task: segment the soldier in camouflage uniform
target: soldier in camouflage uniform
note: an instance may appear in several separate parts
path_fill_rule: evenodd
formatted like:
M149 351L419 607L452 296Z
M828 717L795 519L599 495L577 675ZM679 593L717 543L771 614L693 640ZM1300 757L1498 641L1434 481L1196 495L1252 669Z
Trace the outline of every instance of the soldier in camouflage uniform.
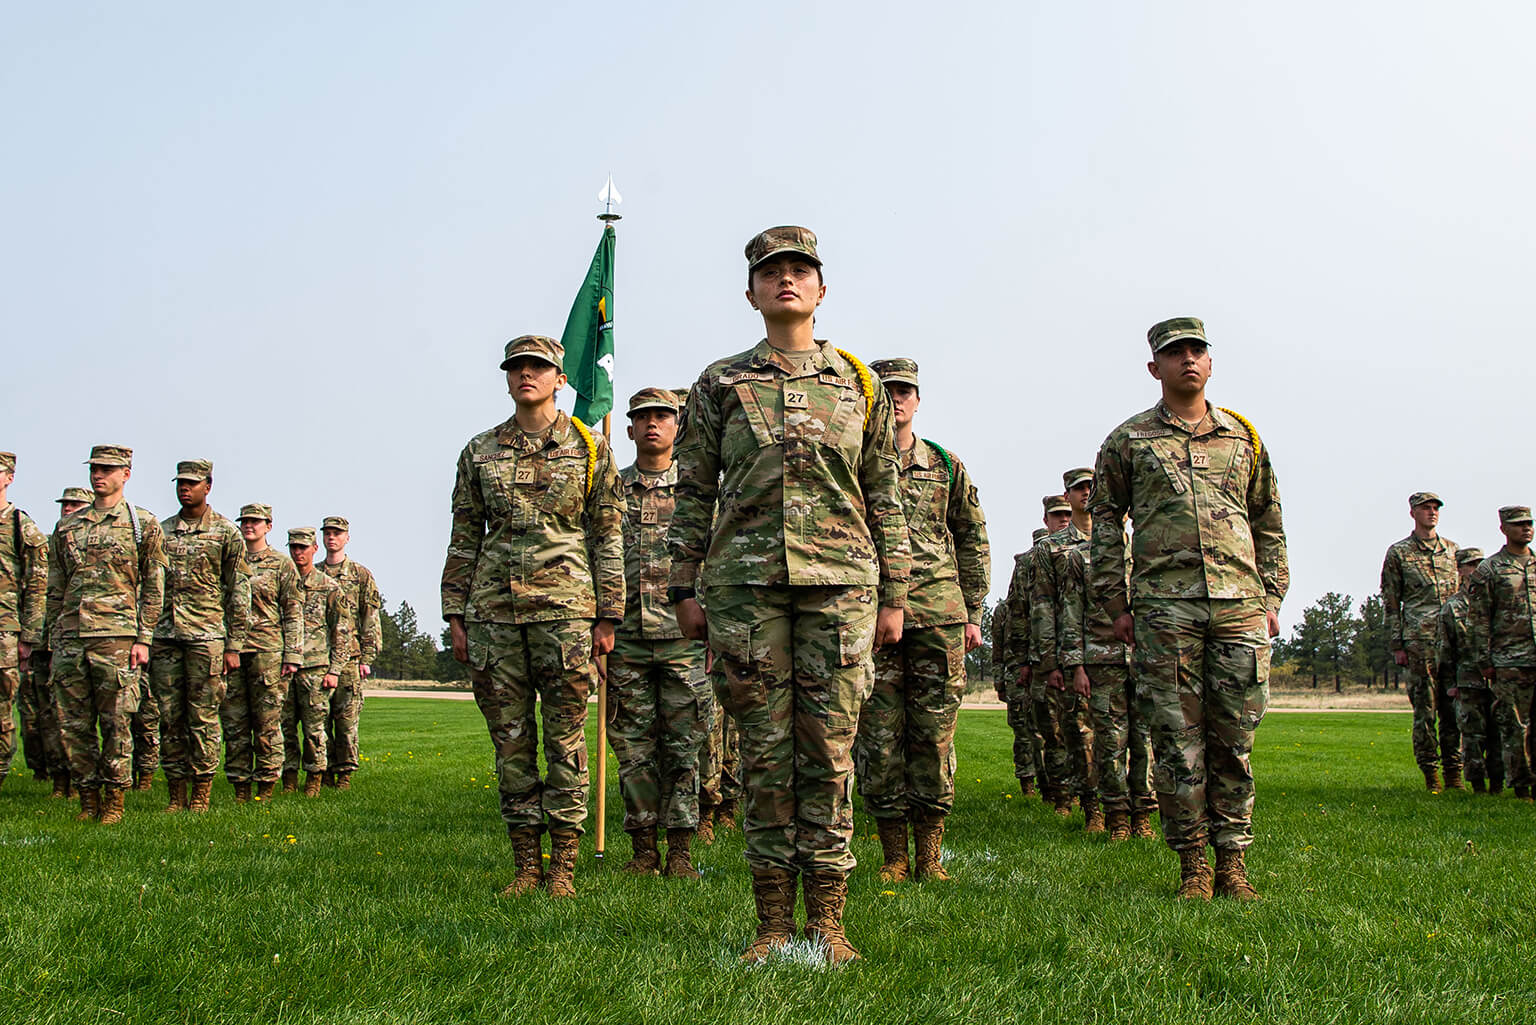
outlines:
M1087 537L1067 547L1065 565L1058 578L1058 664L1062 673L1071 677L1074 693L1087 693L1096 767L1097 795L1111 843L1132 837L1154 838L1149 818L1156 801L1151 788L1149 730L1144 709L1137 703L1129 649L1116 635L1098 597L1089 589L1089 543ZM1092 489L1092 468L1080 468L1068 471L1064 478L1075 515L1080 506L1085 506Z
M289 529L287 536L289 555L295 568L297 593L303 619L297 671L287 676L288 684L281 708L282 749L284 794L296 790L298 767L305 770L304 797L319 797L328 762L328 741L325 732L331 697L352 654L355 617L350 594L340 583L320 570L314 561L318 548L315 530L311 527Z
M912 423L920 403L917 362L897 357L870 364L891 398L904 513L913 563L901 640L876 652L874 689L860 711L854 754L858 783L867 810L875 817L883 853L882 882L903 882L909 873L907 821L911 819L915 854L912 871L919 878L948 880L940 859L944 822L953 807L955 766L954 733L965 684L965 654L981 645L980 620L990 581L990 549L977 490L962 462L938 444L915 436Z
M1034 678L1043 678L1047 699L1051 704L1055 735L1059 737L1064 756L1062 774L1056 778L1056 814L1068 817L1074 794L1083 810L1086 833L1102 833L1105 827L1102 808L1098 799L1098 783L1086 680L1081 687L1071 686L1060 660L1061 635L1059 627L1069 552L1087 543L1092 521L1085 504L1091 485L1092 470L1075 470L1064 473L1064 481L1086 475L1087 483L1080 482L1075 495L1070 489L1063 495L1070 512L1069 522L1035 546L1031 608L1031 649Z
M825 293L814 234L790 225L764 231L747 243L748 301L763 317L767 336L753 348L710 364L693 386L678 446L677 505L669 535L672 564L670 596L685 635L711 643L715 695L740 725L746 802L744 826L759 924L743 960L760 961L792 936L797 874L804 888L808 937L822 941L833 964L857 957L841 926L852 856L851 753L860 706L873 685L872 647L899 641L910 563L888 396L863 363L813 336L814 313ZM693 588L701 568L705 602L701 607Z
M382 643L380 615L383 600L373 575L367 568L346 556L345 550L350 539L349 522L345 517L331 516L322 521L322 541L326 551L322 570L342 586L355 619L349 644L348 661L341 674L338 686L330 692L326 728L329 747L325 784L343 790L349 789L352 775L359 767L359 723L364 700L363 683L370 675Z
M1049 495L1042 498L1044 529L1032 548L1024 554L1024 563L1016 568L1009 594L1010 638L1010 661L1018 667L1017 680L1027 693L1029 714L1033 724L1035 743L1034 751L1043 802L1056 808L1059 814L1069 815L1071 795L1067 753L1059 718L1059 703L1047 685L1048 673L1035 671L1040 654L1033 649L1033 605L1035 586L1034 576L1040 548L1045 538L1070 524L1071 508L1064 495Z
M1468 584L1468 613L1472 649L1481 677L1492 686L1495 716L1499 725L1506 780L1520 799L1532 802L1535 779L1529 759L1532 720L1536 713L1536 555L1529 551L1533 536L1532 512L1528 506L1507 506L1499 509L1500 529L1507 541L1503 547L1479 565Z
M1007 721L1014 735L1013 761L1022 796L1029 797L1037 793L1037 779L1044 780L1044 767L1041 752L1043 743L1037 730L1029 684L1028 639L1028 607L1032 586L1030 578L1033 563L1032 550L1016 554L1007 594L994 611L994 641L993 660L997 676L996 691L1007 708ZM1036 544L1049 533L1045 528L1036 528L1031 538Z
M1165 840L1180 857L1180 898L1210 900L1214 886L1205 851L1208 841L1216 846L1215 892L1237 899L1257 898L1245 870L1244 851L1252 843L1253 779L1249 752L1268 700L1269 639L1278 633L1278 609L1290 582L1278 486L1266 450L1252 425L1237 414L1212 406L1204 396L1211 365L1203 324L1197 318L1178 318L1156 324L1149 332L1149 373L1162 384L1162 401L1118 426L1100 447L1091 502L1090 584L1122 643L1134 643L1134 668L1140 698L1148 708L1156 765L1154 776ZM1127 589L1127 546L1123 523L1130 514L1133 567Z
M737 807L742 793L740 734L736 722L723 708L717 700L712 700L707 734L700 754L700 825L698 839L705 843L713 843L715 829L725 831L734 827Z
M239 525L250 569L251 613L238 668L231 673L220 715L224 735L226 776L234 786L238 804L250 800L254 782L258 800L270 799L284 764L282 709L290 678L300 667L304 643L304 615L297 570L291 557L270 546L266 539L272 527L272 508L257 502L240 508Z
M474 692L495 748L502 815L513 846L517 874L503 894L518 896L545 884L551 897L574 897L574 872L588 795L588 761L584 729L589 695L597 684L595 659L611 651L616 625L624 618L623 495L607 442L555 407L555 394L566 382L560 341L527 334L508 342L501 365L518 410L507 421L472 438L459 457L452 503L453 525L441 583L442 612L449 625L455 658L469 665ZM540 700L547 774L539 778L535 697ZM540 834L548 825L552 848L547 881L541 867Z
M1459 733L1449 695L1438 682L1435 669L1439 611L1458 590L1456 543L1437 535L1436 528L1442 503L1437 494L1417 491L1408 500L1415 525L1410 535L1388 547L1381 573L1381 591L1390 634L1389 647L1397 665L1408 669L1408 691L1413 710L1412 742L1415 757L1430 792L1440 791L1439 768L1443 761L1446 787L1463 789ZM1436 738L1437 717L1439 725L1438 750Z
M132 449L100 444L92 449L89 464L94 503L62 519L50 541L45 631L52 649L51 679L59 705L64 744L81 801L80 822L98 818L106 825L122 821L124 790L131 786L131 714L141 701L150 701L142 675L163 604L166 562L160 525L149 512L124 501L123 487L131 475Z
M8 500L7 491L14 478L16 455L11 452L0 452L0 784L5 780L14 756L16 740L12 706L21 688L21 666L30 660L33 648L42 644L48 573L48 541L28 515Z
M150 679L160 718L161 759L171 797L165 811L207 812L220 753L219 714L226 688L225 674L238 670L250 613L250 573L239 529L206 503L213 484L213 464L206 460L179 461L175 481L180 512L161 521L168 561L164 605L151 652Z
M691 861L691 844L699 826L699 761L714 704L706 677L703 645L683 638L665 595L670 568L665 542L674 507L677 469L673 456L679 409L675 394L662 388L644 388L630 398L628 436L636 444L637 460L618 474L626 502L623 521L626 611L608 661L609 737L619 761L619 780L625 808L624 827L632 842L633 858L623 868L633 874L656 875L661 867L657 843L658 826L665 827L667 840L666 876L678 878L700 878Z
M65 799L75 796L70 776L68 756L64 748L57 697L50 682L51 658L48 639L44 631L39 643L32 646L30 659L23 663L21 698L18 702L27 764L41 781L51 779L53 786L51 797ZM59 520L91 504L92 493L84 488L68 487L57 501L61 507Z
M1462 743L1462 759L1467 779L1474 793L1502 793L1504 777L1502 748L1492 691L1480 675L1472 642L1467 592L1472 575L1484 557L1481 548L1459 548L1456 557L1461 589L1443 605L1438 618L1437 682L1455 702L1455 712Z

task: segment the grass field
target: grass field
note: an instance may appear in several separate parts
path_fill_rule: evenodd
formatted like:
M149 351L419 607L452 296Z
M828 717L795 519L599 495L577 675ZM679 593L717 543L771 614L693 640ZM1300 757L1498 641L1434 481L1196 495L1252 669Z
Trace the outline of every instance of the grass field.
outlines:
M490 781L490 746L472 703L371 698L364 719L364 767L350 793L237 807L221 778L209 816L161 816L166 792L128 795L129 818L117 829L76 825L68 808L19 771L0 790L0 892L4 892L0 1008L17 1022L706 1022L1515 1022L1536 1020L1532 960L1536 921L1535 809L1514 799L1426 794L1410 757L1406 714L1271 715L1259 733L1257 841L1248 863L1265 900L1257 904L1175 905L1176 860L1158 841L1133 841L1111 848L1014 791L1002 712L964 712L959 733L960 789L948 843L953 884L881 886L872 823L861 814L846 925L866 962L836 971L787 957L756 968L735 962L754 924L739 832L699 852L704 879L695 885L625 877L616 788L609 793L610 853L599 867L584 840L576 901L497 898L511 861Z

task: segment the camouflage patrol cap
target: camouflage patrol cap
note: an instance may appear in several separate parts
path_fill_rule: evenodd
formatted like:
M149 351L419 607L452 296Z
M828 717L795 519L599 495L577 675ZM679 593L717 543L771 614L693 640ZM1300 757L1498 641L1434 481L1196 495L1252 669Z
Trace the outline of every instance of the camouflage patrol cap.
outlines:
M795 253L808 259L820 267L822 263L817 252L817 240L815 234L806 228L797 226L778 226L764 230L750 240L745 247L745 255L750 269L754 269L769 258L781 253Z
M266 504L258 503L251 503L241 507L237 519L242 521L248 519L255 519L264 520L271 524L273 518L272 507Z
M877 374L883 383L906 383L915 388L919 387L917 361L907 358L891 358L873 361L868 367Z
M1177 317L1157 323L1148 331L1148 341L1153 354L1176 342L1189 339L1208 344L1203 323L1200 319L1192 317Z
M1498 511L1501 524L1516 524L1533 522L1531 507L1515 505L1502 507Z
M1032 540L1037 542L1050 533L1048 530L1042 527L1043 528L1036 528L1032 533Z
M1046 514L1057 512L1071 512L1071 508L1070 504L1064 495L1050 495L1042 497L1042 505Z
M132 449L128 447L115 445L97 445L92 447L87 464L94 465L132 467Z
M1458 549L1456 560L1457 566L1472 565L1476 565L1482 562L1485 557L1483 552L1480 548L1470 547Z
M287 541L290 546L310 547L317 545L315 527L300 527L287 530Z
M349 522L347 518L339 516L328 516L323 519L321 529L334 529L342 531L349 531Z
M535 335L523 335L509 341L504 348L504 357L500 367L503 371L507 370L512 360L521 356L527 356L545 361L563 370L564 349L560 341L550 337Z
M185 460L177 463L175 481L185 480L199 482L211 478L213 471L213 463L208 460Z
M0 472L10 472L14 473L17 459L15 452L0 451Z
M94 499L93 493L82 487L66 487L57 502L61 503L70 502L91 503Z
M1069 470L1063 473L1064 489L1069 490L1085 481L1090 482L1094 479L1094 469L1086 467L1081 467Z
M1438 506L1443 506L1443 501L1437 494L1430 492L1416 492L1409 496L1410 509L1432 502Z
M678 412L680 404L676 394L670 390L654 387L648 387L640 390L629 399L627 414L631 418L638 412L645 409L663 409Z

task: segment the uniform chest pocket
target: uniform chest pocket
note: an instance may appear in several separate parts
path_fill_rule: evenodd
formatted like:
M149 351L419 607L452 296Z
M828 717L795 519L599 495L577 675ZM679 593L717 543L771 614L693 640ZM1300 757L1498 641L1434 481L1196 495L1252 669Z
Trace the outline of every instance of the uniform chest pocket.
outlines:
M566 457L545 460L536 475L536 485L541 492L538 502L539 507L544 513L569 519L579 518L584 505L586 458Z
M484 504L489 509L504 513L513 502L513 492L517 463L516 454L509 451L474 457L479 469L480 487Z
M739 444L743 434L749 434L755 447L767 447L781 444L783 440L783 419L778 414L778 378L771 374L758 374L747 380L737 380L732 386L737 399L737 408L728 414L725 424L724 433L727 444L734 440Z
M821 390L826 393L830 410L826 418L826 428L821 442L840 453L850 467L857 466L861 457L864 433L865 405L862 393L854 382L840 378L833 379L821 378L818 383Z
M944 533L943 526L947 517L946 512L948 488L947 471L915 470L903 478L903 502L909 529L931 536L939 536Z
M1182 442L1171 435L1148 440L1132 441L1132 460L1137 488L1144 486L1155 496L1164 497L1185 494L1189 489L1181 464L1185 458Z
M277 588L276 573L264 573L251 578L250 584L253 600L260 599L267 602L271 602L275 600Z

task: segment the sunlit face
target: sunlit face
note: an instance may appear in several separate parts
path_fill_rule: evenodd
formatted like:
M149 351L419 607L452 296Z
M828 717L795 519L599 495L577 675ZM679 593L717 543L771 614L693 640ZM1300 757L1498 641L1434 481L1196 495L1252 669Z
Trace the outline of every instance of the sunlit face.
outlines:
M1067 490L1066 495L1074 513L1080 513L1086 510L1086 505L1092 491L1093 483L1091 479L1080 483Z
M178 501L183 509L199 508L206 500L212 485L212 478L198 481L180 479L176 480L176 492Z
M316 545L289 544L289 554L300 571L309 571L313 566L314 558L318 550Z
M1045 514L1044 520L1046 528L1052 533L1064 529L1071 521L1071 511L1057 511Z
M1424 531L1433 531L1437 526L1440 515L1440 504L1436 502L1425 502L1412 507L1411 511L1416 527Z
M523 355L515 357L508 365L506 371L508 391L520 407L538 407L550 400L560 388L564 387L567 381L566 375L551 363L535 357Z
M634 441L638 452L648 456L658 456L670 454L675 442L678 428L677 415L672 410L659 408L648 408L639 410L631 416L627 432L629 438Z
M344 550L350 539L349 531L334 527L324 527L321 534L325 550L329 553L340 553Z
M1212 373L1212 364L1207 345L1197 340L1185 339L1166 346L1155 354L1153 360L1147 364L1149 372L1171 392L1178 395L1193 396L1201 392Z
M905 428L910 426L920 403L920 390L907 382L891 382L885 386L892 402L894 422L897 428Z
M239 523L242 538L247 542L255 542L264 539L271 530L271 522L261 518L242 518Z
M89 467L89 477L93 493L99 497L109 497L121 493L127 481L131 476L131 468L92 463Z
M812 315L825 296L826 291L819 266L799 254L781 253L766 260L752 269L747 297L750 304L761 312L766 320L797 319Z

